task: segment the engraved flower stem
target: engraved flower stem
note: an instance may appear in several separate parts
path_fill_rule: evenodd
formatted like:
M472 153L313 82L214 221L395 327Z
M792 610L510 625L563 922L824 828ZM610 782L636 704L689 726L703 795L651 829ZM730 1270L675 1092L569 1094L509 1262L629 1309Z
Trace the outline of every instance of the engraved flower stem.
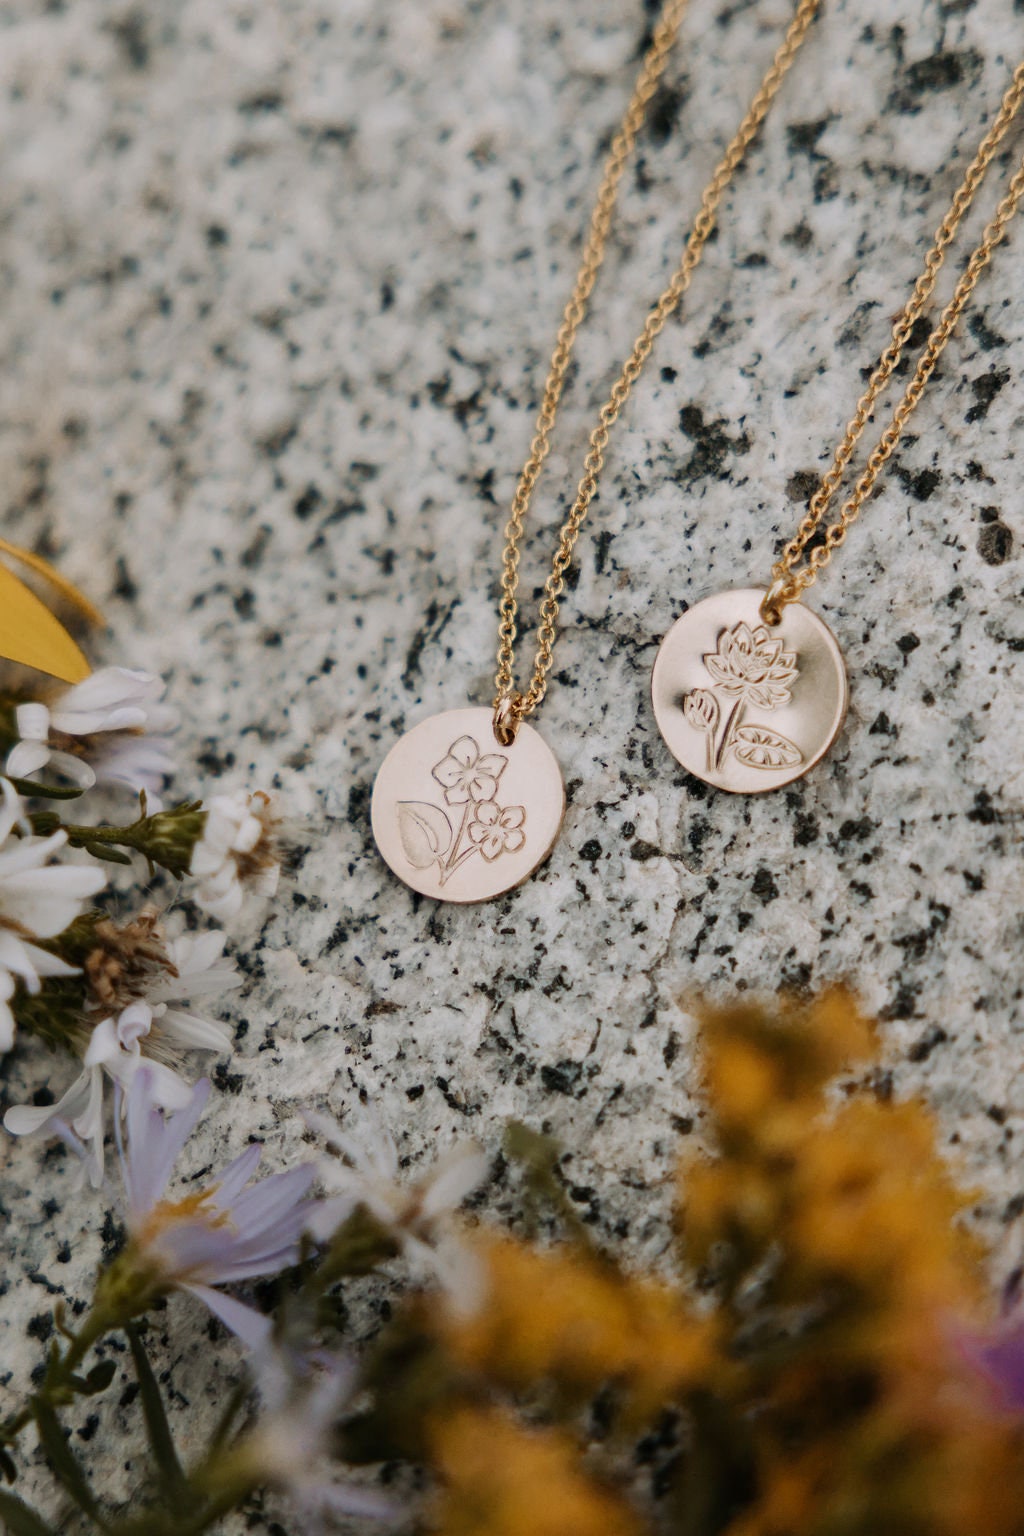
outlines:
M745 701L741 694L727 716L724 728L720 738L720 742L715 761L715 766L721 768L727 751L732 742L735 730L739 723L740 717Z
M460 847L464 834L468 818L473 805L472 800L467 800L462 809L462 813L457 832L453 840L449 853L443 861L439 861L440 875L440 884L444 885L461 861L458 857ZM468 849L467 853L475 851L475 849Z

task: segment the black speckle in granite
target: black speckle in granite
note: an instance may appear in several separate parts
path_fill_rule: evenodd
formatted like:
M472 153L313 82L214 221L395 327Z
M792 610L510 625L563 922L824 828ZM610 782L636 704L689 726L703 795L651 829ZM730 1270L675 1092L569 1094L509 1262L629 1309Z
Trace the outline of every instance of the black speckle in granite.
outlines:
M239 618L246 621L252 617L255 609L255 594L252 589L245 587L233 594L232 603Z
M594 541L595 547L595 570L598 575L604 575L608 555L613 539L613 535L609 530L601 529L597 534Z
M115 578L111 588L111 595L129 602L134 602L138 596L138 586L131 574L126 558L120 554L115 561Z
M920 647L921 642L918 636L912 632L908 632L897 640L897 647L906 658Z
M241 1093L246 1083L245 1074L229 1072L223 1063L218 1063L210 1074L216 1087L222 1092L237 1095Z
M810 846L818 841L820 834L820 828L817 818L812 814L798 809L794 814L794 826L793 837L794 845L800 847Z
M423 1084L417 1084L409 1087L405 1090L407 1099L411 1102L414 1102L423 1096L425 1089Z
M591 838L580 847L579 854L580 858L590 863L592 870L602 853L602 846L596 838Z
M468 1104L463 1098L450 1088L448 1079L441 1076L435 1076L435 1084L441 1093L449 1108L463 1116L471 1117L480 1113L482 1107L478 1104Z
M255 115L275 113L280 110L284 104L284 99L280 91L270 90L259 90L244 98L238 104L239 113Z
M729 462L733 457L749 452L751 444L748 436L744 431L734 438L728 435L724 419L706 423L701 407L692 404L682 407L679 413L679 428L695 445L689 457L676 476L677 482L689 488L703 478L725 479L729 473Z
M681 107L685 104L686 98L685 92L676 87L663 85L658 88L648 110L648 129L651 140L655 145L662 145L667 141L677 124Z
M133 8L115 20L109 21L106 25L117 44L122 59L135 71L144 71L150 63L150 46L147 20L144 10Z
M920 502L928 502L941 484L942 476L940 471L934 468L927 468L914 472L899 467L894 471L902 485Z
M252 539L239 556L239 561L242 566L251 569L257 569L261 564L266 550L273 536L273 530L268 524L261 524L257 531Z
M817 489L820 482L820 477L814 470L796 471L787 481L785 489L788 500L802 504L808 502Z
M1009 369L993 369L969 381L971 390L975 398L975 404L970 407L965 414L965 419L969 424L984 420L994 399L1009 381L1011 376Z
M707 816L696 816L690 823L687 834L691 849L695 855L700 855L706 841L714 830L712 821Z
M982 349L986 351L997 349L1006 345L1006 338L990 327L987 322L987 310L978 310L971 315L967 323L967 328Z
M752 893L765 905L777 899L779 892L778 887L770 870L765 866L761 866L756 870L751 886Z
M939 1026L930 1026L911 1046L908 1051L908 1060L917 1063L925 1061L937 1047L948 1040L948 1034Z
M105 1215L100 1234L103 1247L103 1255L104 1261L108 1261L114 1257L123 1246L125 1239L125 1232L123 1226L115 1218L112 1212L108 1210Z
M1001 520L990 520L983 523L978 532L977 547L979 555L989 565L998 566L1010 559L1013 553L1014 541L1012 530Z
M917 1001L922 984L918 981L901 980L898 984L895 994L891 1001L881 1008L878 1016L881 1021L907 1020L917 1016Z
M982 56L972 48L956 52L942 49L931 55L915 61L901 68L890 102L891 107L900 112L917 112L920 108L921 98L930 93L975 83L980 76L984 63Z
M786 131L787 145L791 153L817 154L817 142L829 125L832 117L826 116L817 120L787 125Z
M630 848L630 858L637 862L646 862L655 858L666 857L665 852L656 845L641 839L637 839Z
M972 808L966 814L967 820L985 825L992 825L1001 819L999 811L992 804L992 798L988 790L982 789L976 792Z
M540 1071L541 1082L547 1091L572 1097L576 1095L576 1091L583 1077L583 1068L579 1062L563 1060L555 1064L542 1064Z
M37 1314L30 1318L26 1328L26 1332L28 1336L41 1342L45 1342L53 1332L54 1322L52 1313L46 1312Z
M869 728L869 735L883 735L895 737L899 734L898 727L891 722L887 714L883 710L877 716Z
M908 961L920 961L926 956L936 937L949 921L950 909L942 904L930 900L929 905L931 916L928 926L906 935L895 937L892 942L904 951Z

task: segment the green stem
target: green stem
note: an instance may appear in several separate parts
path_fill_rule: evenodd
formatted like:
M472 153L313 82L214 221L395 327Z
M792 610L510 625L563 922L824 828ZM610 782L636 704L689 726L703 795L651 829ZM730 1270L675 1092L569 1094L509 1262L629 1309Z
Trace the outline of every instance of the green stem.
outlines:
M118 850L125 849L142 855L153 865L159 865L180 879L189 872L194 847L205 829L206 813L199 801L185 803L167 810L147 815L143 800L143 813L133 822L125 826L86 825L64 822L55 811L34 812L29 818L33 832L44 837L62 829L71 847L84 849L95 857L125 863L130 860Z
M53 1406L57 1406L74 1396L76 1390L71 1378L94 1345L107 1333L119 1326L118 1320L105 1307L94 1305L78 1331L73 1337L66 1353L57 1359L52 1359L45 1378L39 1389L32 1394L34 1398L43 1400ZM22 1431L33 1418L33 1411L30 1404L8 1417L0 1426L0 1445L12 1445Z

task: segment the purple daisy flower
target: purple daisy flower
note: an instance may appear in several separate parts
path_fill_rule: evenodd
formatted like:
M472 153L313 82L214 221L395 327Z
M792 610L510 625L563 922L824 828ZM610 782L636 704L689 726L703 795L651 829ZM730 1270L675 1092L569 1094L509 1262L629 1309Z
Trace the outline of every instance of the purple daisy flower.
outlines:
M120 1134L120 1115L115 1116L133 1260L160 1290L182 1289L197 1297L252 1350L267 1342L272 1320L216 1289L222 1285L277 1273L298 1261L301 1233L308 1222L310 1205L304 1198L314 1178L315 1166L306 1163L249 1186L263 1149L253 1143L218 1176L174 1199L166 1194L174 1165L203 1112L211 1089L208 1079L198 1082L186 1106L166 1116L162 1111L150 1067L139 1067L125 1096L126 1146Z

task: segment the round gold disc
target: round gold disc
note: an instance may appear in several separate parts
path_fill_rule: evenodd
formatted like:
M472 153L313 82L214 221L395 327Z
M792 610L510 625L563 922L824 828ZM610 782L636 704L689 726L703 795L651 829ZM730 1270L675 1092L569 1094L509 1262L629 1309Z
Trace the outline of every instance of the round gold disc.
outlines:
M550 854L565 813L565 793L561 772L554 755L533 727L521 725L512 746L501 746L494 734L492 709L478 707L449 711L428 718L403 735L387 755L374 784L371 811L372 829L380 853L395 874L414 890L438 900L469 904L494 898L526 880Z
M842 727L848 700L846 672L838 644L826 624L799 601L784 607L779 625L767 626L760 615L763 589L736 589L717 594L693 606L671 627L658 652L652 678L653 705L658 726L671 752L686 770L716 787L739 793L758 793L781 787L808 772L830 748Z

